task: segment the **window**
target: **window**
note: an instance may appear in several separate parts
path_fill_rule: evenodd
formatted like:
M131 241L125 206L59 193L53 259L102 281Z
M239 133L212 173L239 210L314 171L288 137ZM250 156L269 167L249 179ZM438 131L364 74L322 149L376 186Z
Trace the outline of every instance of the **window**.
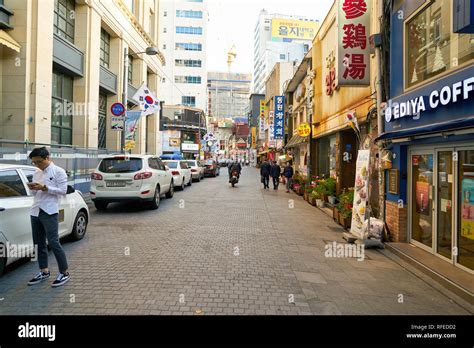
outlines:
M134 0L123 0L127 8L134 14L135 7L134 6Z
M177 26L176 29L176 33L179 34L183 34L198 35L202 35L202 28L200 27L189 27Z
M285 60L286 59L286 55L284 54L280 54L280 58L281 60Z
M51 98L52 106L51 135L51 142L54 144L72 144L72 129L73 103L73 78L69 76L53 70L52 99Z
M196 103L196 97L194 96L182 96L182 105L193 107L195 107Z
M175 64L176 66L191 67L202 67L202 61L200 60L190 60L177 59L175 60Z
M36 171L37 170L31 169L21 169L21 170L27 179L29 183L33 182L33 176Z
M180 164L180 168L183 169L189 169L187 162L183 161L181 161Z
M133 84L133 58L130 54L128 57L128 84Z
M54 33L72 43L74 43L75 14L75 0L56 0L54 6Z
M405 53L405 87L411 87L433 77L455 68L459 65L468 61L474 59L474 34L457 34L452 32L452 17L451 13L453 4L451 0L434 0L411 19L405 23L406 50Z
M189 18L203 18L203 14L202 11L195 11L189 10L191 11L183 10L176 10L176 17Z
M201 77L199 76L175 76L175 82L178 83L183 83L196 84L200 84L201 82Z
M16 170L9 170L5 171L0 171L0 198L26 196L26 190L21 178Z
M164 163L160 160L162 159L157 158L157 162L159 167L159 170L161 170L165 171L166 169Z
M114 158L106 158L102 160L99 166L99 171L106 173L125 173L134 172L138 171L142 169L142 158L134 158L116 157Z
M99 95L99 99L98 122L98 148L102 148L102 149L106 148L106 144L107 122L107 95L100 93Z
M110 36L103 28L101 31L100 57L100 65L106 68L109 68L110 58Z
M178 167L178 162L168 161L163 162L171 169L177 169Z
M148 160L148 164L150 168L158 170L160 169L158 162L156 158L149 158Z
M176 47L175 45L176 50L180 50L195 51L202 51L202 44L192 43L176 43Z

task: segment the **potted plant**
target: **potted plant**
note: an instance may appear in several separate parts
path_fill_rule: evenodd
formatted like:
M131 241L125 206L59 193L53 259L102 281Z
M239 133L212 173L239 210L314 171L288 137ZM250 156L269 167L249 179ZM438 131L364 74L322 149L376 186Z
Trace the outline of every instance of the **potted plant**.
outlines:
M305 187L304 198L306 201L310 202L311 198L311 195L314 189L315 185L312 181L311 183L306 185Z
M317 203L316 202L317 197L318 197L317 193L316 193L313 188L313 190L310 194L309 197L310 195L309 201L311 205L316 206Z
M336 179L330 177L326 179L325 178L324 185L326 190L325 191L327 192L325 192L328 197L328 202L333 205L337 204L336 203L336 195L335 197L336 191Z
M350 187L347 191L345 188L343 192L338 198L339 202L336 206L338 211L339 223L346 228L350 228L352 216L352 212L354 195L354 189Z

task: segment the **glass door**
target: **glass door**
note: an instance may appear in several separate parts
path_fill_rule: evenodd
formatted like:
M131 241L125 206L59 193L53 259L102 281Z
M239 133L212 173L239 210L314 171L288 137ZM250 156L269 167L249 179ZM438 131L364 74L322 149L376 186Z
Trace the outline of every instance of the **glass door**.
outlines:
M437 176L436 195L436 252L441 255L451 260L452 254L453 208L453 151L449 149L445 149L437 151L436 176Z
M430 150L411 154L411 179L412 184L411 191L411 240L422 245L431 250L433 249L433 173L433 155Z

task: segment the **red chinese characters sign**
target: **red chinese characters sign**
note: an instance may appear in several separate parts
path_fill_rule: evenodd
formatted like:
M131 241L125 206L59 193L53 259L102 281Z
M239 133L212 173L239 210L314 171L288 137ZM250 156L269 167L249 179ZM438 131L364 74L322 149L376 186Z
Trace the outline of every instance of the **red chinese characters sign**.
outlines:
M338 0L338 32L337 73L337 85L342 86L366 86L370 85L370 49L368 43L370 28L370 0Z

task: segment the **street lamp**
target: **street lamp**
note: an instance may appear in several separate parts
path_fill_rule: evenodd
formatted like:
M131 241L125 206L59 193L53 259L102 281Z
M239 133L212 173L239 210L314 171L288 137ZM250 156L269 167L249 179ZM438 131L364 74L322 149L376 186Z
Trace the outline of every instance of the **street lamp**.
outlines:
M128 93L128 63L129 65L128 56L128 47L124 47L124 58L123 81L123 85L122 102L124 106L125 110L125 119L126 117ZM154 47L147 47L144 52L138 52L134 54L140 54L144 53L148 55L158 55L158 49ZM125 126L121 136L121 145L122 151L125 155Z

